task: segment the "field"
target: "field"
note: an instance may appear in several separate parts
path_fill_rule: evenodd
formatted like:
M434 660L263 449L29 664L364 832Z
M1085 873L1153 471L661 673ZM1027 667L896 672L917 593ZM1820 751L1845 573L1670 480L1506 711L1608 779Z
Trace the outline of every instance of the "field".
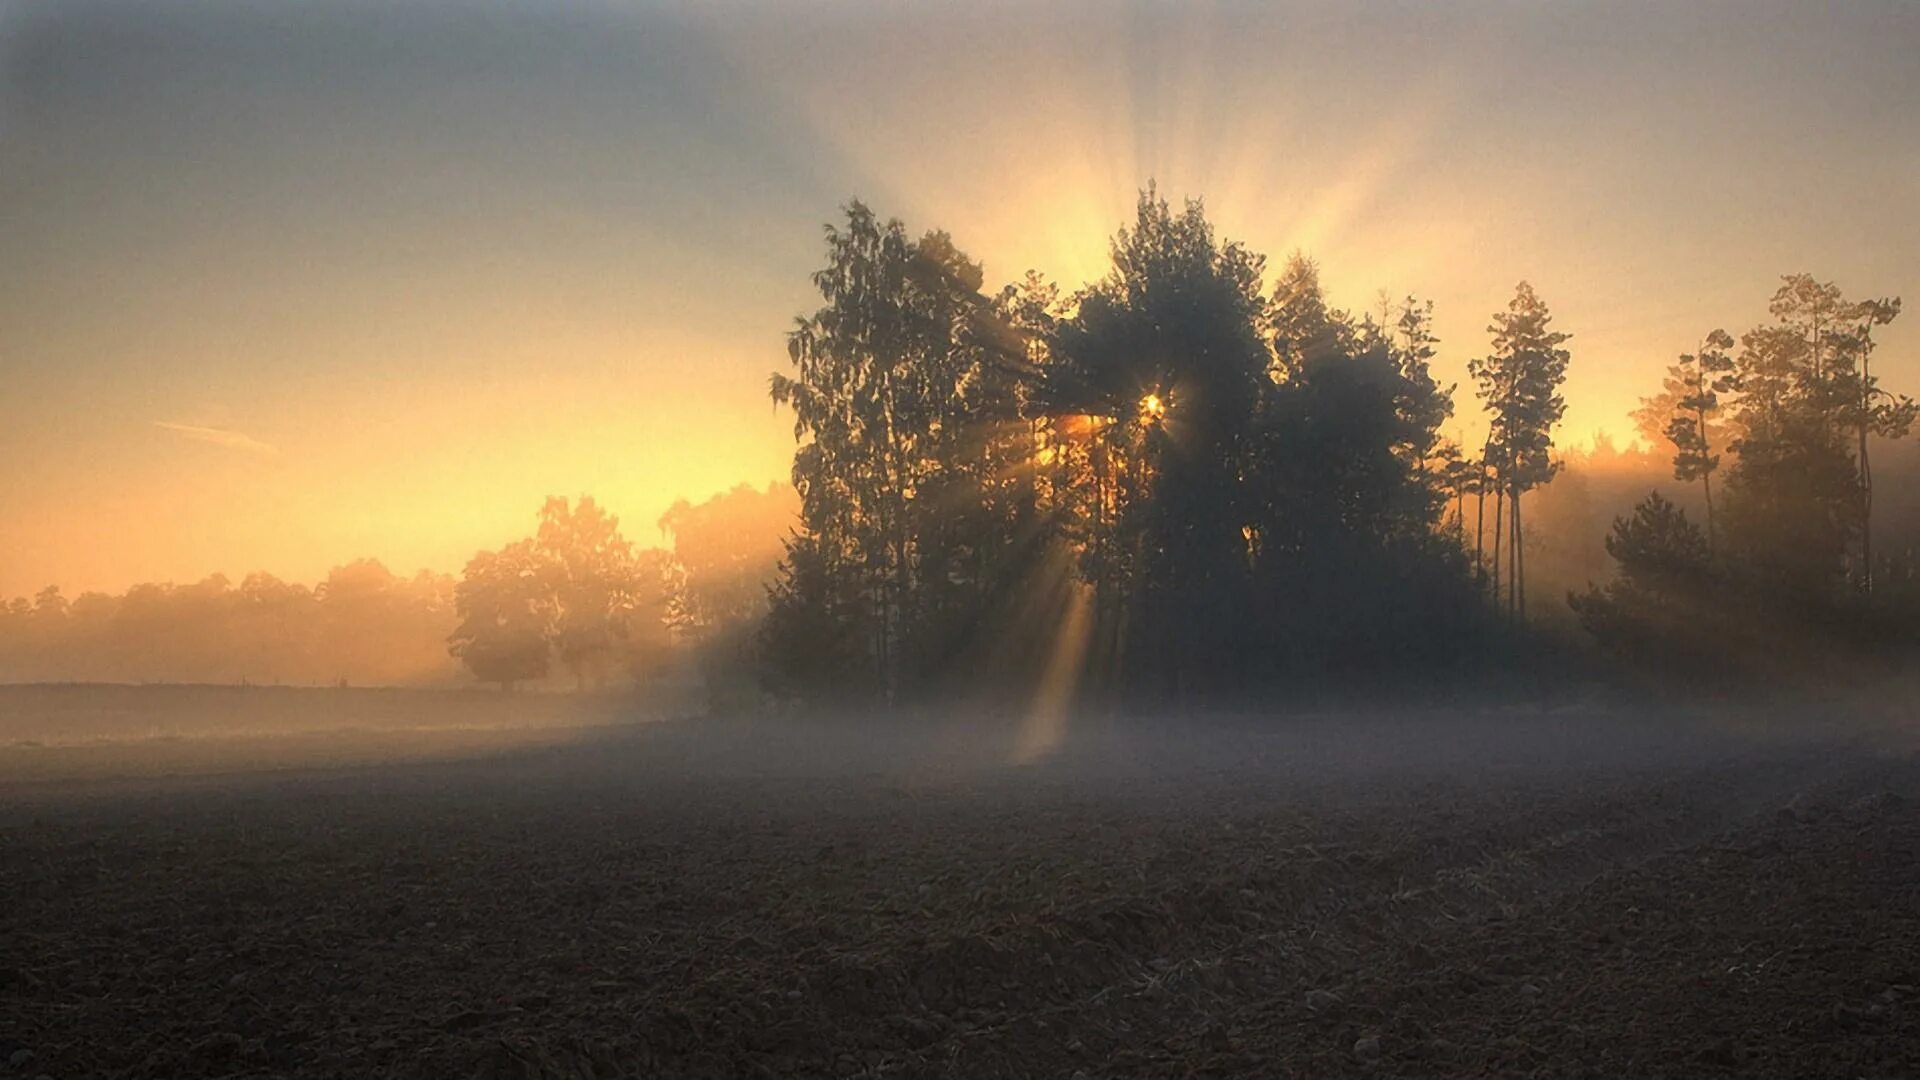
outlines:
M1078 720L1044 753L1018 718L629 723L607 702L585 716L552 699L418 695L355 724L276 735L279 715L326 715L326 697L221 699L258 722L142 735L141 709L191 713L199 691L124 691L105 722L96 690L13 700L0 739L0 1064L22 1075L570 1077L785 1076L1916 1076L1920 1061L1920 762L1894 725L1864 729L1815 709L1757 714L1525 708Z

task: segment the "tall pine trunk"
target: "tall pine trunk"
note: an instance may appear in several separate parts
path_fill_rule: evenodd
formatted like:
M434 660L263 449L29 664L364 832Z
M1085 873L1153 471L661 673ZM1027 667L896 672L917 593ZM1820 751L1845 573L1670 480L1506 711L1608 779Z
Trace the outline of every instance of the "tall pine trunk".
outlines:
M1503 493L1503 497L1514 509L1509 513L1506 525L1507 531L1503 540L1506 546L1507 578L1506 611L1510 619L1516 615L1517 587L1517 557L1515 531L1517 524L1517 499L1515 490L1510 487Z
M1483 476L1476 492L1476 522L1474 567L1476 578L1484 576L1483 556L1484 546L1484 519L1485 485Z
M1709 558L1713 556L1716 550L1714 511L1711 487L1710 471L1702 474L1705 508L1706 526Z
M1521 514L1521 491L1517 486L1512 494L1513 504L1512 522L1513 534L1512 563L1513 586L1511 592L1513 609L1519 620L1524 621L1525 613L1524 536Z
M1863 391L1863 411L1858 433L1858 464L1861 511L1862 545L1862 584L1867 595L1871 596L1874 585L1874 571L1872 551L1872 477L1869 456L1869 430L1870 414L1867 410L1869 404ZM1863 377L1863 385L1867 380Z
M1491 568L1492 601L1497 611L1501 602L1502 592L1501 574L1502 570L1502 549L1505 543L1505 512L1506 494L1503 484L1495 484L1496 512L1493 533Z

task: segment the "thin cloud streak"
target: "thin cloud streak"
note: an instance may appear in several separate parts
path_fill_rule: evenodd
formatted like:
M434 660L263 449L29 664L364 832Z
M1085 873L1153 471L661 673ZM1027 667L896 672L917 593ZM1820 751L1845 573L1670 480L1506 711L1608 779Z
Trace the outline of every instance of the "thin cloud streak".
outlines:
M191 440L243 452L271 456L279 454L278 448L243 433L225 429L155 420L154 426Z

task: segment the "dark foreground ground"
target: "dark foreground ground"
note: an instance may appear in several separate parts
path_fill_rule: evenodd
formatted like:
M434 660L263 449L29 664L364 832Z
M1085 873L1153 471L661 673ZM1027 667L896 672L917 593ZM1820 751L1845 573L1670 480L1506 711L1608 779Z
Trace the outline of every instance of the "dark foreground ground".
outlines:
M1884 730L1867 739L1816 716L1812 736L1746 720L1570 711L1078 724L1050 757L1013 728L924 724L871 737L851 725L718 723L577 731L566 741L461 761L119 781L13 782L0 791L0 1065L27 1076L432 1076L436 1077L809 1076L1920 1076L1920 759Z

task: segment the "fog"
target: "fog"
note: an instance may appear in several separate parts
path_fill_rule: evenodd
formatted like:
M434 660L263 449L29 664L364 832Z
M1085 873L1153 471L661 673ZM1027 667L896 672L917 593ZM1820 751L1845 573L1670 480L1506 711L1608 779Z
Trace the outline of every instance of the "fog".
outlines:
M293 774L467 762L497 782L616 784L771 779L990 790L1033 784L1125 793L1141 781L1185 785L1211 779L1353 793L1419 780L1583 778L1626 771L1677 770L1783 752L1898 755L1920 748L1920 733L1902 696L1886 691L1757 702L1668 703L1591 688L1585 698L1514 693L1442 705L1329 700L1249 711L1146 712L1116 708L1047 714L1038 710L925 708L903 715L855 711L711 715L697 691L668 695L357 689L75 685L0 687L0 781L65 789L80 781Z

